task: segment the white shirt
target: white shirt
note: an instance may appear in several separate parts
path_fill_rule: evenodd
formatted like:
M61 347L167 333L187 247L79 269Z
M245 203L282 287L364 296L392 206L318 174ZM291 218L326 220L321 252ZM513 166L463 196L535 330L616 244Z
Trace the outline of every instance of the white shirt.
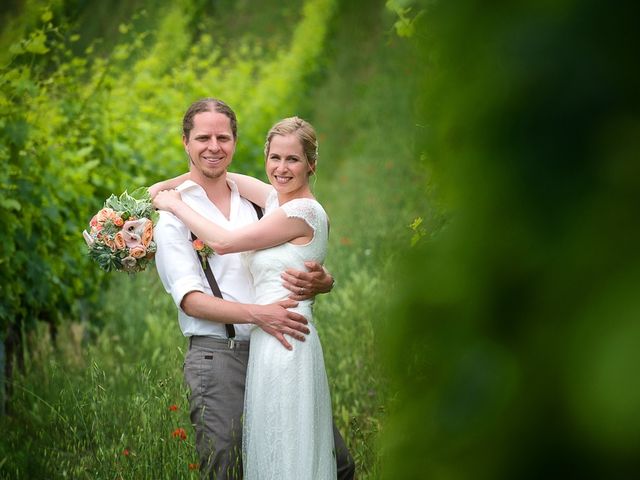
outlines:
M188 336L197 335L227 338L224 324L189 316L180 307L183 297L190 292L197 291L212 295L199 257L193 248L189 230L179 219L169 212L161 211L159 220L154 229L154 238L157 244L155 260L157 271L167 292L171 294L178 309L178 319L183 335ZM190 180L183 183L177 189L181 194L183 201L200 214L226 229L232 230L258 221L255 209L249 201L241 197L234 182L226 179L231 190L230 219L226 218L210 200L201 186ZM224 299L242 303L256 303L252 277L242 258L242 253L209 256L209 262ZM235 324L236 340L247 340L250 334L251 324Z

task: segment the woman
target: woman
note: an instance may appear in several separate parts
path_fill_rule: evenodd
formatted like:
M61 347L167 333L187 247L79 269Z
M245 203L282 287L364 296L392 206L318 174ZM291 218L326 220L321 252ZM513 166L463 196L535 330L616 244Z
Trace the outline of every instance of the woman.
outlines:
M247 251L246 260L254 279L257 303L267 304L287 297L290 292L282 286L280 272L288 268L304 269L304 261L324 262L329 228L327 215L310 190L309 178L315 171L317 160L317 141L312 125L294 116L279 122L269 131L265 147L266 170L271 186L250 177L233 174L241 194L266 209L266 214L258 223L233 231L228 231L210 222L187 206L176 191L161 191L153 201L157 208L169 211L178 217L202 240L219 254ZM294 309L309 320L310 333L304 343L291 338L293 349L287 350L272 336L259 329L252 329L245 395L243 436L243 458L245 478L294 479L336 479L330 398L321 345L312 321L312 300L305 300Z

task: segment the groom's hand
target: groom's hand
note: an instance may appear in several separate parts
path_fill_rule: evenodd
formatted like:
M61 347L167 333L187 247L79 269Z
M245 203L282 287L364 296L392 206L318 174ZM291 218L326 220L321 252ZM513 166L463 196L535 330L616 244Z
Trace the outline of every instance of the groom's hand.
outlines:
M287 340L284 335L288 335L300 341L305 341L305 335L311 331L306 327L307 319L303 316L286 309L297 306L297 302L290 300L284 300L274 304L259 306L258 311L254 312L254 323L266 332L274 336L287 349L292 350L292 346Z
M333 277L317 262L305 262L306 271L302 271L293 269L288 269L281 274L283 282L283 286L292 292L289 296L290 299L300 301L310 299L321 293L327 293L332 290L334 283Z

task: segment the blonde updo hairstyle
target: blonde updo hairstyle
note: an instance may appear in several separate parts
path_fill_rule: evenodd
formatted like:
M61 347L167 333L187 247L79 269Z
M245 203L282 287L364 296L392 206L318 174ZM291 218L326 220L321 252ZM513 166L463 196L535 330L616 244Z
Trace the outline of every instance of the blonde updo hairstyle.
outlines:
M315 174L316 165L318 156L318 146L315 129L308 122L296 116L281 120L272 126L267 135L264 151L265 155L265 159L268 158L271 141L275 135L279 135L284 136L292 134L296 136L300 142L307 161L311 169L311 174Z

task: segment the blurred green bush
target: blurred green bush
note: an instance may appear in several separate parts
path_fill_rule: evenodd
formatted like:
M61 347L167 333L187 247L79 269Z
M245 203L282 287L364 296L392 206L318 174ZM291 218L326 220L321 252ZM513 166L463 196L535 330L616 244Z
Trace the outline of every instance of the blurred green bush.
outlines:
M633 47L639 40L635 20L640 12L636 2L603 3L591 0L550 2L414 2L425 10L413 38L422 46L423 70L420 123L427 127L420 142L427 164L437 177L440 194L450 212L449 223L435 238L422 242L406 255L398 274L397 316L386 331L386 358L393 387L400 391L385 432L385 478L497 479L532 478L632 478L637 472L637 446L640 439L640 388L634 368L640 361L640 306L636 292L640 275L640 227L637 219L640 178L639 66Z

